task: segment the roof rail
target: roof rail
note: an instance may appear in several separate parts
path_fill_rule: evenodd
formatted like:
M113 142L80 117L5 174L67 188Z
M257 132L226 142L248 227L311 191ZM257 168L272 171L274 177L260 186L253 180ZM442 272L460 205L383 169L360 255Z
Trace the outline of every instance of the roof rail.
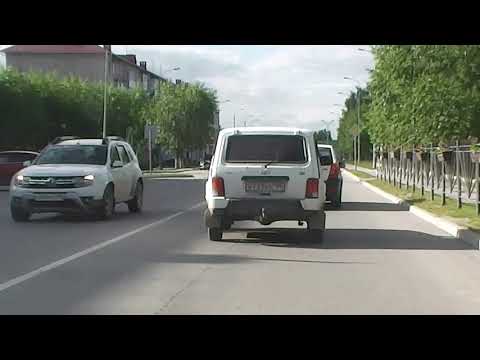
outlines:
M111 141L122 141L126 142L125 141L122 137L118 136L108 136L104 138L103 139L102 143L104 144L108 144Z
M76 136L61 136L53 139L49 144L50 145L58 144L59 143L63 141L72 140L80 139L80 137Z

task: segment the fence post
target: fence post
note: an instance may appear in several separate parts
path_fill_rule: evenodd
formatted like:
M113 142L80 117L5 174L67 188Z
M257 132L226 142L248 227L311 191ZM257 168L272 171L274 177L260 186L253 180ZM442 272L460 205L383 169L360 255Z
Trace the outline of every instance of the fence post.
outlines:
M405 162L406 168L405 166L406 183L406 188L408 192L409 186L409 180L410 176L409 165L408 157L406 156L405 157ZM404 154L406 155L406 153ZM408 149L407 150L408 152ZM411 161L410 162L411 164Z
M443 207L446 203L446 175L445 177L446 164L445 159L443 159L442 164L442 205Z
M420 163L421 169L420 167L421 175L421 194L423 198L424 196L424 175L425 169L423 157L420 159ZM423 150L421 154L423 155Z
M456 150L455 155L456 163L456 171L457 183L458 193L457 204L457 208L462 208L462 197L461 199L462 191L462 187L460 173L460 161L459 156L460 158L459 143L457 139L456 144Z
M434 190L435 182L435 176L436 174L434 166L434 159L435 161L434 155L435 157L433 150L433 144L431 145L430 154L430 160L431 186L431 200L434 201L435 194Z
M396 188L397 172L397 168L396 164L397 160L396 161L395 156L392 160L393 166L393 183Z
M416 162L415 149L415 145L413 145L412 152L412 189L413 193L415 193L416 185L416 170L415 166Z
M402 156L403 150L401 146L400 150L399 163L399 174L400 172L399 181L399 189L403 188L402 187L402 177L403 173L402 160Z
M387 151L387 169L388 183L391 184L391 162L390 155Z
M480 158L478 158L476 164L476 191L476 210L477 216L480 215Z

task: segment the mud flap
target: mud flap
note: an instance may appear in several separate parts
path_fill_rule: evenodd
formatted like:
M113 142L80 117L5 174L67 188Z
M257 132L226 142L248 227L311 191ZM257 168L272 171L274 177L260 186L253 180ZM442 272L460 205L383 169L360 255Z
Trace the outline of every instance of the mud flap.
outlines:
M324 211L320 211L314 215L310 216L308 220L308 228L314 230L325 230L325 224L326 216Z
M207 228L221 228L222 226L222 218L219 216L215 216L211 214L208 208L204 210L204 218L205 224Z

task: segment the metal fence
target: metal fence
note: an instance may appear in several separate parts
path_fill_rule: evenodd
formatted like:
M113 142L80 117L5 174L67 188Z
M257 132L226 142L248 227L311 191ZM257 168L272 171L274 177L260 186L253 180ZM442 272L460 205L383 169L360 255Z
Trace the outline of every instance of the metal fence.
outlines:
M480 182L479 178L480 152L471 151L471 145L457 145L442 149L433 146L425 147L420 151L411 151L400 150L389 152L381 149L377 153L376 163L377 177L384 181L400 188L405 188L414 192L420 192L423 197L426 193L432 201L436 195L441 196L443 206L447 197L457 199L457 207L461 208L463 203L471 203L476 205L477 215L480 215Z

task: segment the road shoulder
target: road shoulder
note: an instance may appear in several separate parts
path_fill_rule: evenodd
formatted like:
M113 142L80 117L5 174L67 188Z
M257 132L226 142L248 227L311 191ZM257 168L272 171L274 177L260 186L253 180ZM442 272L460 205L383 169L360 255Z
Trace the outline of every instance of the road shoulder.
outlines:
M458 239L468 244L478 251L480 248L480 234L446 219L433 214L416 206L410 204L406 201L382 190L366 181L361 179L345 169L343 169L344 174L345 174L361 184L370 190L394 203L407 208L409 212L426 221L434 225Z

